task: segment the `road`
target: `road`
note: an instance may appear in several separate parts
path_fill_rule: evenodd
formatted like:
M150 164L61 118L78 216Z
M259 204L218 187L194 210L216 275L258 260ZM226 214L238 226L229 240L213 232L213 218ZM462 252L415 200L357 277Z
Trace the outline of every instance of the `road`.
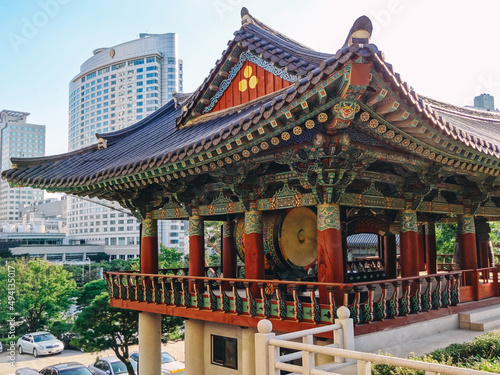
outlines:
M15 361L14 366L10 365L9 353L5 352L6 348L4 345L4 352L0 354L0 375L14 375L16 368L28 367L40 370L46 366L63 362L74 361L79 362L87 366L93 362L98 357L103 357L113 355L115 353L111 350L95 353L84 353L74 350L65 350L60 354L45 356L41 356L35 359L32 355L26 354L19 355L16 350L15 357ZM162 345L162 351L167 351L179 361L184 362L185 360L185 350L184 341L179 341L175 342L170 342ZM138 345L131 346L130 352L138 350Z

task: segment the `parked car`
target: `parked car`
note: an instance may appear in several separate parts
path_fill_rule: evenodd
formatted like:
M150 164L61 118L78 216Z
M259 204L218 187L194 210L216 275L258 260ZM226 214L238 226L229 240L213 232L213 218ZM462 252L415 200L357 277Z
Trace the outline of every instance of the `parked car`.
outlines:
M0 343L0 353L3 352L3 346L1 342Z
M38 370L31 368L27 367L23 367L16 370L15 375L39 375L39 374Z
M88 366L89 370L95 375L106 375L129 374L125 364L119 359L115 356L111 356L98 359L92 364ZM137 373L137 366L134 361L130 361L134 369L135 373Z
M65 362L67 363L62 363L45 367L38 373L41 375L93 375L87 367L80 363L76 362Z
M48 332L33 332L25 335L18 339L17 343L17 347L20 355L26 353L33 354L36 358L40 355L55 354L62 352L64 348L64 344L50 333Z
M167 352L162 350L161 355L161 373L162 375L166 374L170 374L182 372L185 370L185 364L178 361ZM133 352L130 356L130 360L138 365L139 356L139 352Z

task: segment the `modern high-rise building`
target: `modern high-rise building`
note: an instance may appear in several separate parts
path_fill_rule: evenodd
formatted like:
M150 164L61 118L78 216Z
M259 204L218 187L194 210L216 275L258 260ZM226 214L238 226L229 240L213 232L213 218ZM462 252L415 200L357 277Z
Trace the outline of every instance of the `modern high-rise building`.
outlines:
M174 32L165 34L140 34L140 38L110 48L99 48L93 51L94 55L82 64L80 72L69 84L69 151L79 149L95 142L95 133L105 133L128 127L155 111L171 99L173 91L182 92L182 60L178 58L177 36Z
M40 157L45 155L45 125L32 124L25 121L30 113L7 110L2 110L0 114L1 166L1 171L11 168L12 164L10 158L13 157ZM8 183L4 180L0 180L0 222L3 224L13 224L21 221L21 211L24 205L28 205L43 199L44 195L42 190L27 188L10 188Z
M494 97L488 94L482 93L484 94L479 95L474 98L474 108L477 108L489 111L495 111L494 101Z
M174 92L183 92L183 61L179 59L177 36L174 32L164 34L140 34L139 38L113 47L99 48L93 51L93 56L83 63L79 73L69 83L69 112L68 147L70 151L83 148L96 142L95 134L111 132L130 126L151 114L171 99ZM70 241L104 245L108 253L121 254L130 253L130 247L136 247L138 252L139 237L139 222L125 210L116 204L105 201L93 200L86 200L70 197L68 201L68 229ZM183 249L184 241L177 241L177 237L184 237L183 232L171 237L172 232L165 224L160 226L159 231L165 230L165 246L176 246ZM183 224L179 223L168 223L182 230Z

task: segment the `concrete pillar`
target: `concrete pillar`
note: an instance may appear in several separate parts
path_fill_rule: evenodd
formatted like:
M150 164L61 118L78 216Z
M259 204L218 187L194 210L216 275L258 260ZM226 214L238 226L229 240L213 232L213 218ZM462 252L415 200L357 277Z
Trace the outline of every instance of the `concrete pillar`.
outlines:
M256 366L255 340L255 336L256 332L254 328L241 329L241 344L242 348L241 353L241 366L237 366L242 369L241 375L252 375L257 374L255 364Z
M161 374L161 315L147 312L141 312L139 315L139 360L139 375Z
M260 320L257 326L258 331L255 335L255 374L264 375L269 375L269 350L268 341L276 336L272 331L272 324L268 319L264 319Z
M318 282L339 283L344 283L345 267L346 260L344 256L342 236L340 222L340 208L338 204L322 204L317 206L318 212L317 221L317 248L318 270ZM328 303L328 296L325 288L320 288L320 303Z
M413 210L405 210L400 212L400 255L401 277L410 277L419 275L418 250L419 249L418 242L417 213Z
M161 315L142 311L139 315L139 352L140 357L138 370L140 375L157 374L161 373ZM141 240L141 252L140 267L141 273L158 274L158 248L157 225L157 220L152 218L151 214L149 211L142 223Z
M427 274L437 274L437 249L435 229L435 222L428 222L425 226L425 241L427 270Z
M205 352L204 345L205 341L204 334L204 322L200 320L190 319L185 321L185 341L186 343L185 354L186 374L193 374L202 375L204 374Z
M256 210L256 206L255 202L250 202L250 211L245 212L245 278L250 279L265 279L264 268L264 248L263 243L262 212ZM255 298L259 296L257 285L252 285L250 291Z

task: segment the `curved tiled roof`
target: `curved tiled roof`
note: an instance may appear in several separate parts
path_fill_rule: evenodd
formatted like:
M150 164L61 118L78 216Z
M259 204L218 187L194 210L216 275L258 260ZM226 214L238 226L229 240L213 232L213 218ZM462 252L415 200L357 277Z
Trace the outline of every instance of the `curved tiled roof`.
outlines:
M125 177L178 162L215 147L230 137L245 133L250 127L268 119L291 103L297 100L360 56L372 63L374 68L412 111L422 117L434 130L479 152L499 158L500 132L500 116L480 112L461 109L418 96L383 59L383 55L375 45L360 41L343 47L334 56L313 51L269 28L245 13L243 26L236 34L228 49L223 55L224 59L228 57L231 49L238 44L266 59L296 72L300 77L294 84L284 89L233 108L200 116L189 120L197 126L178 126L185 124L188 112L195 107L198 100L217 73L215 68L194 94L178 94L161 109L132 126L109 134L96 135L107 142L107 148L100 148L96 145L64 155L32 159L12 158L13 168L3 172L2 177L7 179L13 184L27 185L49 189L69 190L73 187L100 183L115 178ZM424 142L430 142L422 135L414 134Z
M178 120L178 124L184 121L196 108L201 106L199 100L206 94L209 87L219 72L224 69L225 63L236 45L241 45L241 47L257 55L261 55L264 60L272 62L275 65L301 77L305 76L309 72L317 68L326 59L332 56L328 54L315 51L293 40L274 30L249 14L244 8L242 11L242 25L240 29L234 33L234 39L228 42L228 47L223 51L222 55L201 85L195 90L189 99L185 102L185 109L182 115ZM226 66L225 71L229 70Z

